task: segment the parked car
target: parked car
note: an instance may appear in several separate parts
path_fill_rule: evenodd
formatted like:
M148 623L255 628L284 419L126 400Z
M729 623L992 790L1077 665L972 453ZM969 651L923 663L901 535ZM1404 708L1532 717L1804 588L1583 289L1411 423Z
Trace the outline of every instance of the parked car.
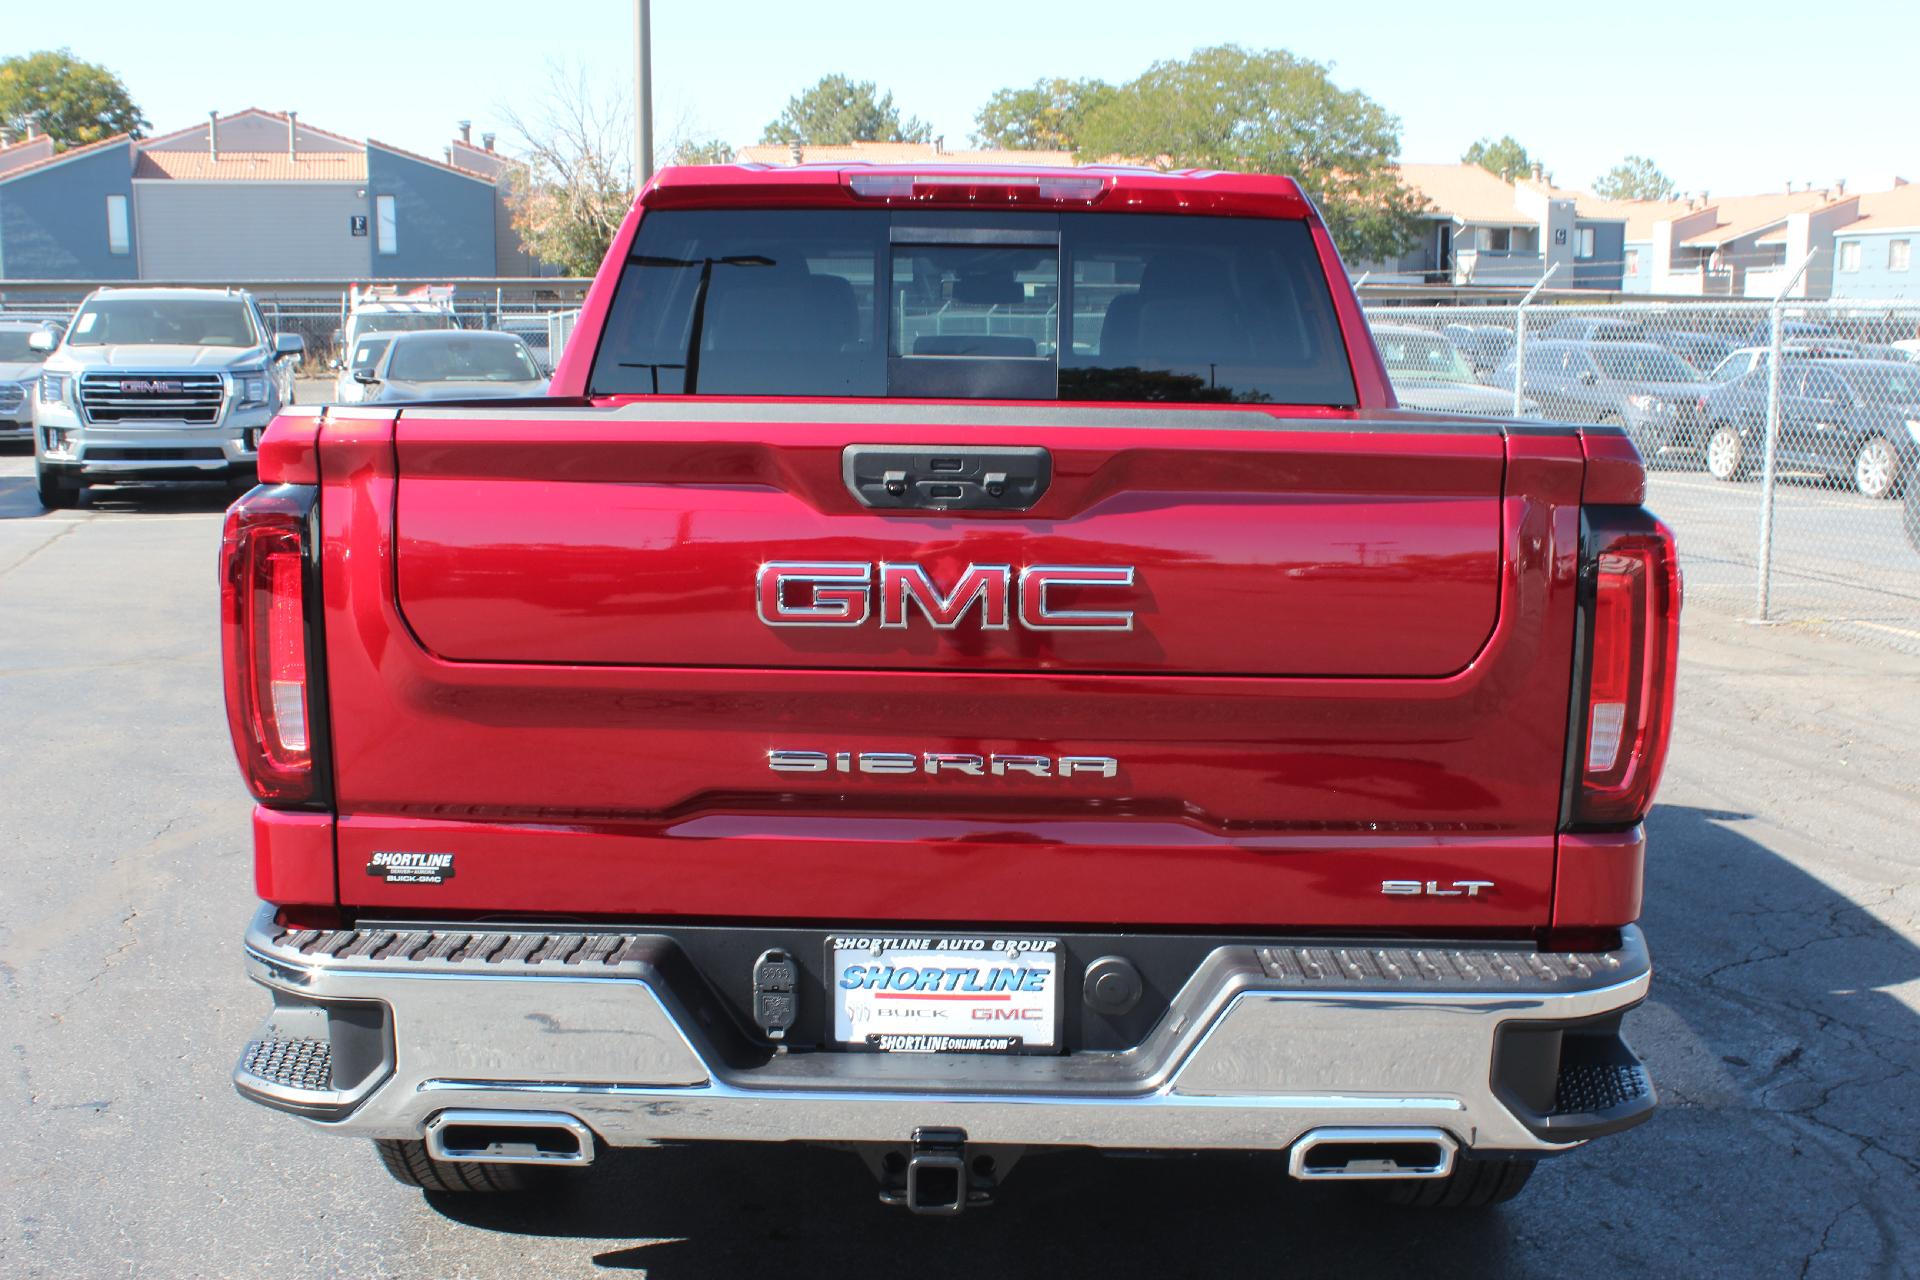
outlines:
M1466 359L1477 377L1482 380L1508 356L1514 346L1514 335L1511 329L1503 326L1455 323L1445 326L1445 334Z
M242 954L270 1003L239 1055L234 1084L284 1126L371 1141L398 1182L435 1193L523 1190L549 1173L591 1177L614 1149L640 1147L664 1186L681 1142L817 1142L859 1152L888 1204L951 1217L1016 1188L1024 1150L1284 1154L1256 1176L1362 1183L1401 1204L1481 1208L1519 1193L1535 1164L1649 1119L1656 1093L1621 1028L1652 982L1639 916L1648 815L1670 740L1681 589L1671 532L1643 505L1645 474L1617 432L1540 422L1521 450L1506 422L1388 412L1377 356L1314 205L1291 179L1235 172L971 167L960 185L903 166L672 166L644 187L584 305L593 350L563 363L554 400L356 409L350 431L287 414L270 433L264 485L229 510L222 545L225 688L235 756L254 796L252 867L225 859L262 894ZM432 345L494 336L400 335L385 365ZM341 1178L317 1143L301 1146L303 1177ZM1607 1204L1613 1181L1594 1167L1578 1204ZM1110 286L1057 303L1077 267Z
M1539 336L1545 340L1599 342L1646 342L1651 336L1646 325L1637 319L1578 317L1568 317L1553 321Z
M1372 326L1373 336L1394 386L1396 396L1403 407L1428 411L1495 417L1514 417L1515 404L1511 391L1480 385L1462 354L1442 334L1415 326L1377 325ZM1523 398L1520 407L1521 416L1538 416L1539 405Z
M1669 350L1656 344L1618 341L1586 342L1544 340L1527 343L1522 393L1537 402L1546 416L1558 420L1607 424L1624 428L1647 460L1696 454L1702 446L1695 407L1708 386L1697 372ZM1494 375L1496 384L1513 378L1511 360Z
M1896 340L1889 345L1899 353L1899 358L1920 363L1920 338Z
M392 332L372 332L357 338L346 361L338 362L332 401L342 404L359 403L366 399L369 384L360 378L360 374L373 372L383 357L393 337Z
M494 331L460 330L459 331L391 333L386 351L369 370L355 370L352 376L365 388L364 402L389 402L428 399L464 399L540 395L547 383L523 341L515 335Z
M250 294L235 289L110 287L96 290L83 302L60 339L48 332L30 337L35 350L48 352L37 389L35 447L39 499L46 508L72 506L91 482L224 479L238 489L252 486L259 439L281 404L280 362L299 356L305 348L300 334L269 332Z
M1703 376L1716 368L1737 346L1733 341L1710 334L1680 331L1654 330L1649 335L1649 340L1666 347L1678 355Z
M32 400L46 354L33 346L33 335L43 333L58 336L58 322L33 318L0 317L0 441L28 441L32 435Z
M1865 497L1892 497L1914 466L1915 449L1907 423L1920 418L1920 366L1905 361L1783 355L1779 388L1780 425L1775 454L1778 466L1811 471L1852 486ZM1697 407L1706 437L1706 468L1717 480L1736 480L1748 474L1762 462L1767 428L1769 385L1766 351L1730 355Z

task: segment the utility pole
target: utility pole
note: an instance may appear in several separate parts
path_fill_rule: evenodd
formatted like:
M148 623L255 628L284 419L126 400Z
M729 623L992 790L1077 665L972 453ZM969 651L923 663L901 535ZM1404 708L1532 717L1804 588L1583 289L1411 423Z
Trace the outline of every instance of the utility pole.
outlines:
M651 78L650 0L634 0L634 39L635 115L636 127L634 168L637 176L636 187L644 185L654 175Z

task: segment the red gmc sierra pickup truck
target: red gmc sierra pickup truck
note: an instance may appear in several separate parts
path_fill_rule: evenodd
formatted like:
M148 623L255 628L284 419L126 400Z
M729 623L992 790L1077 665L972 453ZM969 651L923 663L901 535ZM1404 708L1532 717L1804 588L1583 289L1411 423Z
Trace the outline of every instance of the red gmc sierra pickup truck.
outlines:
M234 1073L242 1094L324 1130L369 1138L400 1181L436 1190L514 1190L620 1146L705 1140L817 1142L860 1152L889 1202L945 1214L990 1201L1025 1149L1269 1151L1294 1179L1364 1181L1402 1204L1482 1206L1514 1195L1538 1160L1647 1119L1655 1094L1620 1027L1651 978L1639 915L1646 815L1670 736L1680 585L1670 532L1645 510L1642 463L1618 430L1402 412L1322 219L1288 178L1125 169L919 169L857 166L668 168L646 187L608 253L545 399L287 411L264 437L258 486L227 514L221 570L229 727L255 808L256 915L245 961L273 1005Z

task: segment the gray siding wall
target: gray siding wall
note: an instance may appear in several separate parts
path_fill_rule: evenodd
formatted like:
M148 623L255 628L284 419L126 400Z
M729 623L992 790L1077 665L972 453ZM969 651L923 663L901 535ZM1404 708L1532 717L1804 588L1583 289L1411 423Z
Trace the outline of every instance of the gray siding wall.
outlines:
M350 218L369 212L358 183L266 183L155 181L135 182L135 209L142 276L149 279L214 281L292 279L364 280L369 272L372 238L351 236Z
M1595 234L1594 256L1591 260L1573 260L1573 285L1577 287L1618 291L1622 289L1624 278L1625 225L1617 222L1582 223L1579 227L1591 227Z
M124 280L134 278L138 272L137 251L115 256L108 247L107 195L130 195L132 162L128 144L124 142L0 182L0 279L38 279ZM135 250L139 239L138 206L130 204L129 213Z
M1845 244L1852 242L1860 244L1857 270L1852 271L1832 270L1831 296L1838 298L1887 298L1920 299L1920 251L1920 227L1848 234L1838 237L1830 257L1837 261ZM1894 240L1908 241L1909 267L1902 271L1891 270L1889 247Z
M487 276L496 273L495 189L491 184L369 144L368 151L368 180L365 210L371 220L377 220L376 197L386 195L395 197L397 253L390 255L372 254L372 274L384 278L417 278Z

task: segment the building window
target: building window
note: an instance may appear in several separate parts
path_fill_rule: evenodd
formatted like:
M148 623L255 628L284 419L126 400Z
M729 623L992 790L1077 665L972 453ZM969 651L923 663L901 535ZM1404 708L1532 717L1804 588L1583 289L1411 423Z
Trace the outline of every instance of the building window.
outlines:
M376 198L376 242L377 252L382 255L392 255L397 253L397 217L395 196L379 194Z
M1486 251L1508 253L1510 246L1510 229L1502 226L1492 228L1482 228L1480 232L1480 248Z
M1894 239L1889 242L1887 267L1891 271L1904 272L1909 270L1911 243L1909 239Z
M1596 236L1595 229L1590 227L1576 228L1575 255L1576 259L1583 260L1593 260L1596 250Z
M1838 253L1839 261L1839 269L1844 272L1858 272L1860 264L1860 245L1858 241L1851 241L1840 244Z
M107 229L109 252L114 255L127 255L131 249L128 197L121 195L108 195L106 199Z
M1640 249L1625 249L1624 254L1624 270L1626 275L1635 276L1639 274L1640 266Z

